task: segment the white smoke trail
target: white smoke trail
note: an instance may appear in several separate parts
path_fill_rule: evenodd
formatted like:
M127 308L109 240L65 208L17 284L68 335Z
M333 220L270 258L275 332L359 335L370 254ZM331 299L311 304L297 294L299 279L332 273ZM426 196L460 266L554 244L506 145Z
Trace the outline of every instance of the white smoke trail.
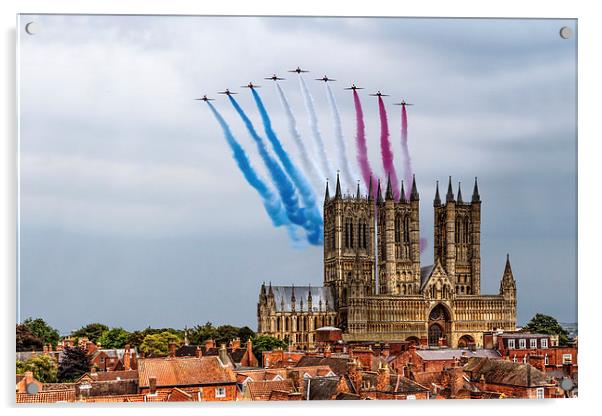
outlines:
M337 140L339 166L342 172L344 181L346 187L351 187L352 190L355 182L354 178L358 178L357 173L352 172L347 155L347 151L342 129L341 117L335 97L327 81L325 85L330 103L335 125L335 133Z
M322 137L318 125L318 121L314 103L312 97L302 76L299 75L300 84L309 118L309 122L313 137L317 147L322 170L329 177L333 177L335 172L332 167L325 149Z
M320 171L314 159L310 157L306 147L298 130L296 120L289 102L284 92L278 83L276 83L277 90L283 107L287 116L289 130L292 137L295 142L300 154L301 161L305 170L309 175L314 183L314 186L319 186L320 191L323 184L325 176L325 173Z

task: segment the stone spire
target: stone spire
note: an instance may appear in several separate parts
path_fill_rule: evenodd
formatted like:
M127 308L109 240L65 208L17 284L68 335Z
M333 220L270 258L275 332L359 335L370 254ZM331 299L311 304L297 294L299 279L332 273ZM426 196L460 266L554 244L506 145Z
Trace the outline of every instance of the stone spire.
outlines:
M356 198L358 201L361 197L360 186L360 181L358 179L357 185Z
M418 201L419 199L419 195L417 189L415 178L415 174L414 176L413 174L412 185L410 200L413 201Z
M337 172L337 178L335 195L335 199L341 199L342 197L341 187L340 182L339 172Z
M506 262L505 267L500 286L500 294L506 297L516 297L516 285L515 281L511 267L509 258L509 254L507 254Z
M405 195L404 182L402 179L401 184L401 188L399 202L405 202L406 200Z
M273 297L274 296L271 282L270 280L269 284L268 295L269 297Z
M377 203L382 203L383 200L382 195L380 182L380 178L378 181L377 192Z
M462 204L463 203L461 189L461 182L459 182L458 189L458 193L457 202L458 204Z
M477 177L475 177L475 181L473 191L472 198L472 202L480 202L480 198L477 181Z
M393 196L391 184L391 180L390 173L388 175L386 192L385 195L385 200L393 200Z
M436 192L433 204L435 205L433 206L439 206L441 205L441 201L439 192L438 183L438 179L436 182Z
M325 203L329 201L330 200L329 189L329 184L327 179L325 194Z
M296 305L295 290L294 284L292 285L291 300L291 309L293 312L296 308Z
M368 186L368 200L372 200L373 199L372 186L372 176L370 176Z
M307 296L308 311L312 311L313 306L313 302L311 288L311 284L309 285L308 298Z
M446 202L455 202L454 200L454 196L452 188L451 179L451 175L449 178L448 188L446 198Z

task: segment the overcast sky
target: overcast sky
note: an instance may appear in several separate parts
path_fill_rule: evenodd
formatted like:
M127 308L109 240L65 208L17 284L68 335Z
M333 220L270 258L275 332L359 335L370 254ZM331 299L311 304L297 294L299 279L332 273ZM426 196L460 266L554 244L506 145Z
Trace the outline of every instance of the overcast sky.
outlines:
M206 94L217 98L215 102L261 175L268 178L249 135L225 98L214 93L227 87L239 91L238 99L262 131L250 93L238 87L252 81L265 85L261 92L276 130L295 161L300 161L274 86L261 79L275 72L289 78L281 84L289 97L305 142L313 145L298 82L285 71L299 65L312 71L306 78L315 100L320 126L330 156L336 161L333 121L323 85L312 80L325 74L338 80L332 86L340 107L351 166L357 171L354 140L355 118L352 95L341 88L353 82L367 88L361 91L372 166L380 176L378 103L367 93L379 89L392 95L386 99L397 170L401 173L400 118L395 102L402 98L417 104L409 109L409 142L421 200L421 234L430 244L421 257L423 265L432 264L432 201L436 180L462 182L464 198L469 198L474 177L478 175L482 206L482 293L498 293L506 253L510 253L518 294L518 324L523 324L540 311L567 322L576 321L576 38L561 39L558 29L568 25L576 33L576 21L542 20L381 19L57 16L22 16L20 27L33 20L39 25L37 35L20 34L20 317L42 317L64 333L96 321L129 329L169 326L180 328L208 321L256 327L256 304L260 283L321 285L322 279L322 247L293 248L284 229L273 227L255 191L248 186L235 164L221 131L205 104L191 99ZM323 197L323 184L315 184L319 202Z

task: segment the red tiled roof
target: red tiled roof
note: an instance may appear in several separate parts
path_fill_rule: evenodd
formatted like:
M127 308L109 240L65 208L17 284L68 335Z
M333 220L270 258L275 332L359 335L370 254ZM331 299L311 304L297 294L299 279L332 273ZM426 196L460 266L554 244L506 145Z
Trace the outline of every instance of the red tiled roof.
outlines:
M218 357L184 357L140 359L138 363L139 383L139 388L149 388L149 377L155 377L157 381L157 387L176 386L189 386L236 383L236 378L231 368L223 365Z
M106 381L129 380L133 380L138 379L138 370L123 370L121 371L101 371L94 373L87 373L82 376L82 378L88 376L94 381Z
M248 382L247 387L251 400L269 400L271 395L273 391L283 391L287 393L295 392L294 386L291 380L279 380L277 381L260 381Z
M70 402L75 402L75 389L67 390L45 391L34 394L22 393L16 393L16 403L53 403L61 401Z

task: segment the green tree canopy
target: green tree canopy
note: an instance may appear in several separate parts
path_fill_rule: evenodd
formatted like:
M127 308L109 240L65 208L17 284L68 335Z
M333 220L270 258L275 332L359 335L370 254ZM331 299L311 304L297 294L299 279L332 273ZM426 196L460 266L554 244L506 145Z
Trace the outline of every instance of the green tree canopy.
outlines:
M246 326L241 328L230 325L222 325L216 328L211 322L207 322L203 325L198 325L188 330L188 335L189 341L193 344L202 345L206 340L211 339L215 340L218 346L223 343L227 343L238 337L243 344L250 338L256 335L250 328Z
M38 351L42 350L43 346L42 340L34 334L28 326L23 324L16 324L16 352L29 351Z
M188 334L189 340L192 344L200 345L204 343L207 339L216 339L218 335L217 329L215 328L211 322L207 322L203 325L197 325L191 329L188 330Z
M130 335L130 333L122 328L118 327L104 331L98 339L98 342L101 344L102 348L123 348L128 342Z
M92 342L96 343L103 332L109 329L109 327L103 324L99 323L91 323L73 332L72 335L73 337L80 338L86 337Z
M85 373L89 371L91 366L88 355L85 350L77 346L72 348L65 348L63 351L63 357L60 363L58 371L58 378L59 382L71 382L75 381Z
M246 343L249 338L253 338L256 335L254 331L247 326L245 326L240 328L238 335L241 341L241 343Z
M264 335L259 335L252 338L253 350L254 355L261 361L262 353L265 351L271 351L278 348L282 348L284 349L288 347L287 342L279 339L275 337Z
M34 378L43 383L53 383L57 382L58 369L55 361L48 355L36 355L25 361L16 361L16 374L22 374L27 371L32 371Z
M22 323L30 329L32 333L40 339L44 345L51 344L55 347L57 346L60 337L58 331L49 325L41 318L33 319L31 317L27 319Z
M567 345L569 341L568 333L558 322L556 319L550 316L537 313L523 328L523 330L534 333L553 335L559 335L559 344L563 346Z
M140 350L148 357L159 357L168 355L169 349L169 343L173 342L175 343L179 343L181 339L177 335L173 333L168 331L164 331L164 332L146 335L140 346Z

